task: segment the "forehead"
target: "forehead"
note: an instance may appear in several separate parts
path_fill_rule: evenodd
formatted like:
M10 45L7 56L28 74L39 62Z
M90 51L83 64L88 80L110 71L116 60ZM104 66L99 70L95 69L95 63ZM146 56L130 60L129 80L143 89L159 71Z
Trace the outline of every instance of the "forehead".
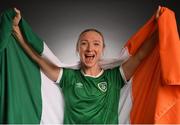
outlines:
M94 41L96 40L97 41L103 41L103 40L102 36L98 33L94 31L89 31L84 33L80 36L80 40Z

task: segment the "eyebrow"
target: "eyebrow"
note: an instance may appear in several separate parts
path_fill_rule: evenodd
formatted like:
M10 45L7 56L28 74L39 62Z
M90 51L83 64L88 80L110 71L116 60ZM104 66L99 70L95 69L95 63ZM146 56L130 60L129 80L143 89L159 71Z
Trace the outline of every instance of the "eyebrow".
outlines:
M99 40L95 40L92 42L99 42L100 44L100 41Z
M80 42L84 41L88 42L88 40L86 40L82 39L81 41L80 39Z
M99 40L94 40L91 42L101 43L101 41ZM81 43L83 41L88 42L88 40L84 39L80 40Z

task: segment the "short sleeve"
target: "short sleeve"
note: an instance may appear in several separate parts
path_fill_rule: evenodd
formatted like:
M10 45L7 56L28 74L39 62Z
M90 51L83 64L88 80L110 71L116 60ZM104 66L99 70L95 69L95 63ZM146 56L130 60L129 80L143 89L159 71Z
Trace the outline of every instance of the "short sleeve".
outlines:
M60 73L59 74L58 81L59 79L59 86L62 88L64 88L68 86L69 85L71 85L72 81L75 77L75 70L74 69L62 68L62 72Z
M124 82L127 83L127 80L124 73L122 66L119 67L119 68L121 76L122 76Z
M124 73L124 69L123 71L122 64L119 68L120 73L125 84L127 84L131 81L132 77L130 80L127 80L125 74Z
M110 78L112 83L117 86L116 88L120 89L124 86L125 82L120 72L120 66L116 66L118 67L115 67L111 69L110 68L108 74L110 75L108 75Z
M63 72L63 68L61 68L59 73L58 78L55 82L55 83L59 83L62 77Z

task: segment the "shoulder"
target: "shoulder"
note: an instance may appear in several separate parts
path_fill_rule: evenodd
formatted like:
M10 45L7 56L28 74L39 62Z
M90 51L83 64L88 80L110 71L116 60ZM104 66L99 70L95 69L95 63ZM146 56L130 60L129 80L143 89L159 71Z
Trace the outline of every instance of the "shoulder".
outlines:
M65 68L61 68L58 78L58 81L57 79L56 83L60 83L64 81L69 81L74 78L75 78L75 75L77 75L79 71L78 69Z
M107 76L112 79L117 79L117 80L122 82L123 83L122 86L127 83L128 83L128 82L124 74L124 72L122 66L121 64L121 66L117 66L113 68L105 70L106 72L106 76Z
M117 66L117 67L106 69L104 74L108 77L110 78L114 78L113 79L117 77L121 77L120 70L120 66Z
M105 70L106 73L111 73L109 74L114 73L120 73L120 66L115 66L117 67L110 68Z
M75 75L79 72L79 69L75 69L67 68L62 68L62 76L66 77L70 76L68 77L71 77Z

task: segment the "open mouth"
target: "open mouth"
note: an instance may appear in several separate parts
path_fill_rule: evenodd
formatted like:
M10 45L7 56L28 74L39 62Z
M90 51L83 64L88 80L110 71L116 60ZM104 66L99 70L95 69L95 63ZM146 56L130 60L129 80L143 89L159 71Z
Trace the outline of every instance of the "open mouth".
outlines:
M87 62L88 60L88 62L93 61L93 60L95 57L95 55L93 54L89 55L91 54L85 54L85 58Z

